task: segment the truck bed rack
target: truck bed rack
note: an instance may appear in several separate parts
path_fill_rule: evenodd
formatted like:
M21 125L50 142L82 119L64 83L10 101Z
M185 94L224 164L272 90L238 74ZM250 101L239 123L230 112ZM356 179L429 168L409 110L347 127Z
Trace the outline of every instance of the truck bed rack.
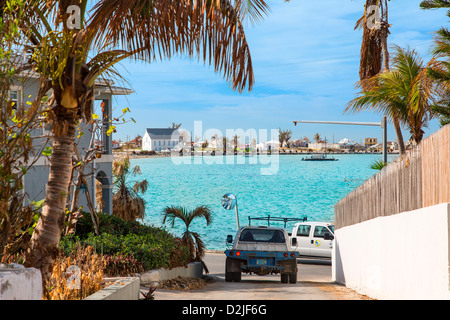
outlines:
M250 227L251 225L251 221L254 220L258 220L267 221L267 226L270 227L270 223L271 221L284 222L284 227L286 230L286 226L288 222L305 222L307 221L307 217L297 218L276 217L273 217L269 215L266 217L252 217L248 216L249 224Z

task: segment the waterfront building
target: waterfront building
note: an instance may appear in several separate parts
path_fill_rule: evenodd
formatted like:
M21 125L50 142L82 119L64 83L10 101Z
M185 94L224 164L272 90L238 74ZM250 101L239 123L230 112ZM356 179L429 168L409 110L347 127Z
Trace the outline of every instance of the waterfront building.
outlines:
M142 139L142 151L162 151L166 150L169 151L181 148L182 144L182 139L178 129L170 128L147 128L145 133Z

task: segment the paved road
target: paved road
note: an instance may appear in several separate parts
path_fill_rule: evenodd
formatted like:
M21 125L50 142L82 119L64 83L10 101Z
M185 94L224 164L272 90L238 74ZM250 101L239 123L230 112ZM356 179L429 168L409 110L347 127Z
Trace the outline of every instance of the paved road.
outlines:
M360 295L345 287L331 282L331 261L310 260L300 259L298 266L298 282L295 284L281 284L279 275L268 275L262 276L242 274L242 278L241 282L225 282L225 276L224 272L225 266L225 255L221 253L208 252L204 260L210 272L209 275L216 280L200 290L181 291L157 289L154 295L156 300L363 300L368 298Z

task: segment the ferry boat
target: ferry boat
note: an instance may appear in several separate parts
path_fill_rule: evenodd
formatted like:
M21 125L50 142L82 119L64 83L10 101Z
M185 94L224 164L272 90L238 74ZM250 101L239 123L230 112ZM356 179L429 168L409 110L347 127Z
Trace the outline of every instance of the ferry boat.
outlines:
M339 160L333 157L329 157L325 154L315 154L313 155L309 156L311 157L302 158L302 161L337 161Z

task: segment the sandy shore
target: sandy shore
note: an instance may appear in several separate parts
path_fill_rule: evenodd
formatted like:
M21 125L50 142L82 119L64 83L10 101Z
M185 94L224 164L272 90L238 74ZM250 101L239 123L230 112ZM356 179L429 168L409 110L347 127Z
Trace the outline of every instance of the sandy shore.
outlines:
M145 154L140 154L140 151L135 152L131 151L130 152L122 151L117 152L113 152L114 159L122 159L128 156L131 159L154 158L163 158L170 157L173 155L169 152L167 153ZM348 152L327 152L327 154L334 155L355 155L353 154L362 155L366 155L381 154L383 153L376 153ZM321 154L324 152L279 152L278 155L298 155L302 156L316 154ZM201 152L195 152L194 156L213 156L210 152L206 152L202 154ZM399 152L395 152L393 153L387 153L393 155ZM240 153L237 155L245 155ZM190 155L183 155L186 156L192 156ZM252 155L257 155L255 154L249 154ZM217 156L222 156L218 154Z

